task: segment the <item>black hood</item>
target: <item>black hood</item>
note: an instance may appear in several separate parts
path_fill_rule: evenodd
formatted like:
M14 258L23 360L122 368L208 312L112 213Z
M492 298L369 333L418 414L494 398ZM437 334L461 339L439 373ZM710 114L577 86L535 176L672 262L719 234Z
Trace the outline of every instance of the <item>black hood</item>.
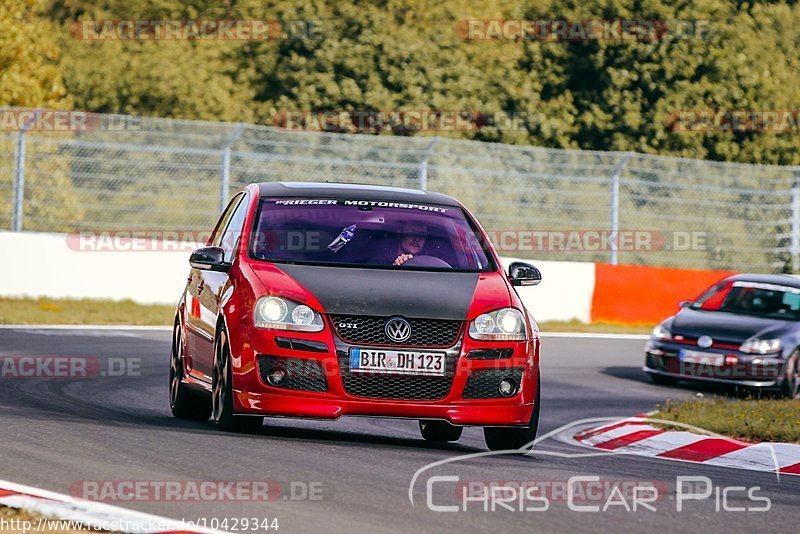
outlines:
M707 335L720 342L741 343L753 337L766 338L779 338L798 323L725 312L711 311L701 311L685 308L676 315L668 326L673 335L682 335L688 338L696 338L703 335Z
M327 313L336 314L382 316L401 315L407 317L455 320L466 320L481 273L465 273L433 272L387 269L342 268L292 264L276 264L276 266L294 279L319 300Z

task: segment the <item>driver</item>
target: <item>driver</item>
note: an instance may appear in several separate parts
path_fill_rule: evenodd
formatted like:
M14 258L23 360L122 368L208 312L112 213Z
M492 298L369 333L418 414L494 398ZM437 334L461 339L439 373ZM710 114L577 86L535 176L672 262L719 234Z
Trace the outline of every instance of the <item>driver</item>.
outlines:
M422 223L409 221L402 224L400 234L400 240L396 251L397 255L392 264L398 266L415 256L415 254L420 254L424 247L428 236L427 225Z

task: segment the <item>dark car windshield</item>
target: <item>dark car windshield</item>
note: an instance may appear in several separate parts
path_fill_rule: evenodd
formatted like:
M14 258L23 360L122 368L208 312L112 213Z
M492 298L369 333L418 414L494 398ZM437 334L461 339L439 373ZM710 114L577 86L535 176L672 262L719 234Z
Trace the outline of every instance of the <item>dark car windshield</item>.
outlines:
M800 321L800 289L767 283L737 281L715 285L692 304L692 309L729 312L739 314L793 321Z
M477 230L473 228L463 210L458 207L397 202L320 198L264 198L260 203L250 247L251 256L257 259L279 262L307 263L359 267L399 268L394 264L401 255L414 257L404 261L402 267L412 269L462 271L487 271L496 269Z

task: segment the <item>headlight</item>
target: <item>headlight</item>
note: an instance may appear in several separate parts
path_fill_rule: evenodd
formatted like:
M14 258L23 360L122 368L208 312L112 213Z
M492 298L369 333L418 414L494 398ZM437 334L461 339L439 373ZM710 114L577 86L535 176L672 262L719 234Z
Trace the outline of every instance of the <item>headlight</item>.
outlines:
M769 339L767 340L751 339L742 344L739 350L746 353L757 354L768 354L778 352L780 351L782 347L780 339Z
M526 324L524 316L520 311L514 308L504 308L492 312L480 315L470 323L469 330L469 334L473 339L482 340L494 340L498 341L509 340L526 340Z
M254 321L255 326L261 328L315 332L321 331L324 326L321 315L308 306L293 301L276 297L266 297L259 300L255 308Z
M667 328L662 325L657 325L654 329L652 333L653 338L660 340L668 340L672 339L671 332Z

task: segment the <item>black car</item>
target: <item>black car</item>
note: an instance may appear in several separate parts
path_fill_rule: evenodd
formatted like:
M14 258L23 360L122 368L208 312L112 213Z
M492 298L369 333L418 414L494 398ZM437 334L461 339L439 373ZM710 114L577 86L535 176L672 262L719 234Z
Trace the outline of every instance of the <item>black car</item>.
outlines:
M656 326L646 348L645 371L655 383L672 384L682 379L688 379L736 385L754 389L779 391L788 397L800 399L800 278L788 275L768 275L742 274L729 277L712 286L695 301L681 301L681 311Z

